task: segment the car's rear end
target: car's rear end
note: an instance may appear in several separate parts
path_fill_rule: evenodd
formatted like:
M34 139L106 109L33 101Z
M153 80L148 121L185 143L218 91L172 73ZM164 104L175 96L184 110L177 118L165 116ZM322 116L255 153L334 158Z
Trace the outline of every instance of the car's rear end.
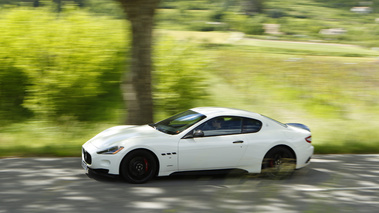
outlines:
M288 133L287 135L293 140L293 144L295 148L297 163L296 168L298 169L303 167L309 164L312 156L314 152L314 148L312 144L312 135L310 129L310 128L303 124L297 123L287 123Z

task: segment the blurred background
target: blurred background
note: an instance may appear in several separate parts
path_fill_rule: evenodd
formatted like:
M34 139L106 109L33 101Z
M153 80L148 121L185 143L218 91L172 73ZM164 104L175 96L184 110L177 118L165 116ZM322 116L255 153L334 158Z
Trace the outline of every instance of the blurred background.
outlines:
M202 106L217 106L238 108L257 112L284 122L297 122L306 124L311 128L316 153L379 153L379 141L377 134L379 117L379 0L173 0L161 0L155 16L154 43L153 97L155 121L193 107ZM19 156L80 156L81 145L100 131L112 126L122 124L127 110L123 104L120 86L122 74L129 70L130 36L129 24L118 2L107 0L0 0L0 157Z

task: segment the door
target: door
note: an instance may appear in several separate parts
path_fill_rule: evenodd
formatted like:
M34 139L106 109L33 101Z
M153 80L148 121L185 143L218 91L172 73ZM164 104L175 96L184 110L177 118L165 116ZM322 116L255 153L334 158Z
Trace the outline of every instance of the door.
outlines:
M200 130L205 134L200 137L194 137L180 140L179 143L178 159L179 169L181 171L220 169L227 169L236 168L240 160L246 151L247 145L241 132L242 118L236 117L220 117L209 120L194 130Z

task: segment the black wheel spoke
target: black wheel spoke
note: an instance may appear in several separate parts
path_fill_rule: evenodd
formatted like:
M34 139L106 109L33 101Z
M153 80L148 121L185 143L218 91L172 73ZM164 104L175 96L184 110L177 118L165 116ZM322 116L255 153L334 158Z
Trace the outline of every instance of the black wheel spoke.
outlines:
M293 155L290 150L284 147L276 147L268 152L265 157L262 163L262 173L271 178L281 179L290 176L293 172L295 168L295 159Z
M127 155L122 162L120 168L120 172L124 179L132 183L143 183L147 181L152 178L155 174L157 169L156 162L156 161L152 154L146 151L141 150L137 150Z
M129 170L131 175L132 175L136 178L145 178L149 173L149 164L148 159L147 159L143 157L137 157L133 159L132 159L129 165Z

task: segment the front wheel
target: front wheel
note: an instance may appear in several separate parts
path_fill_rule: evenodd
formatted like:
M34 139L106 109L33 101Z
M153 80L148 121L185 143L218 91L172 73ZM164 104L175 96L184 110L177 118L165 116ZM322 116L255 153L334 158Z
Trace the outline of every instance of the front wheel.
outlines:
M282 179L288 177L292 175L294 171L296 166L296 162L294 154L287 148L285 147L276 147L272 149L271 149L265 156L262 163L262 174L269 178L276 179Z
M129 153L122 161L120 167L120 172L122 177L128 182L133 183L139 184L144 183L148 181L155 176L157 169L157 163L154 157L150 152L143 150L139 150Z

